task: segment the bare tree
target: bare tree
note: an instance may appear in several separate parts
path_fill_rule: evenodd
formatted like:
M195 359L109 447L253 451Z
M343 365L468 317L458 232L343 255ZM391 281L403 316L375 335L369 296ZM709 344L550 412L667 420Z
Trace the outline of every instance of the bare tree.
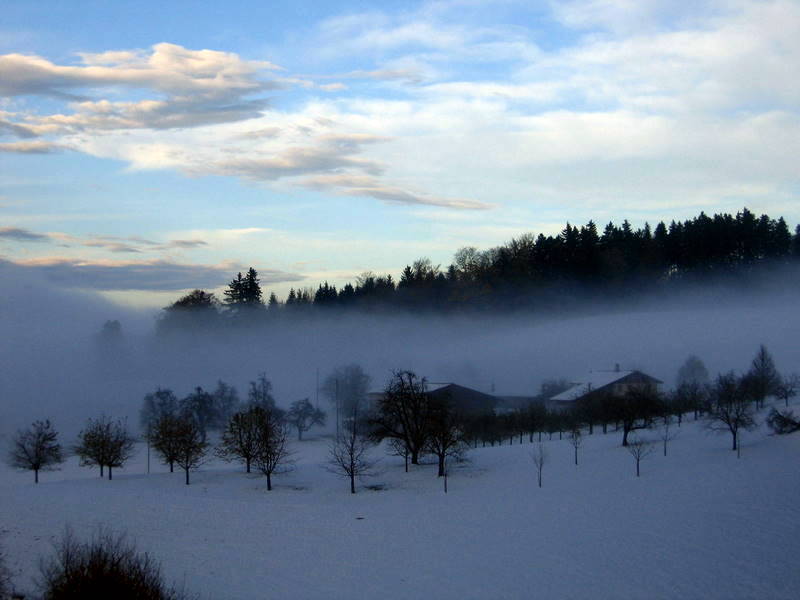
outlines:
M205 460L208 445L202 429L190 415L184 415L175 421L173 430L175 449L175 463L185 471L185 484L190 485L190 471L200 466Z
M640 461L653 453L654 448L651 442L643 440L637 437L629 441L628 445L626 448L633 457L636 465L636 476L640 477Z
M675 421L671 415L665 415L660 429L660 438L663 443L663 456L667 457L667 449L668 443L677 437L678 433L672 426Z
M149 442L153 448L161 457L164 464L168 464L170 468L170 472L174 472L174 465L178 458L180 450L180 445L178 437L180 432L182 417L171 414L165 414L160 417L152 426L148 436Z
M287 446L287 429L280 413L276 410L265 410L256 406L257 420L256 432L257 438L257 449L254 461L257 467L267 479L267 490L272 491L272 475L287 470L291 462L291 453Z
M570 433L569 439L570 443L573 447L574 451L574 462L577 467L578 464L578 451L582 444L583 440L582 434L580 428L574 427Z
M374 475L375 462L369 458L369 451L373 444L363 430L363 424L359 414L359 402L354 402L351 407L351 419L345 422L343 435L333 441L329 450L330 458L327 470L341 476L349 479L351 495L356 493L355 483L357 479Z
M138 552L133 543L129 542L124 534L117 535L102 527L89 542L79 542L69 528L56 545L54 556L40 562L40 574L39 586L44 600L64 600L76 598L113 598L117 600L180 600L187 597L185 593L164 583L159 564L148 554Z
M389 454L392 455L402 457L404 460L404 469L407 474L409 469L408 469L410 454L406 445L401 439L390 439L388 444Z
M457 459L461 457L466 447L464 432L463 419L454 408L450 399L446 397L429 400L428 413L428 435L425 449L436 456L438 461L438 478L446 475L445 465L448 458Z
M388 438L401 440L408 449L412 464L419 464L419 457L423 452L428 441L430 420L429 415L430 401L425 389L426 380L409 371L395 371L384 390L383 396L378 402L376 413L371 421L374 438L378 441Z
M129 458L134 455L135 445L135 439L128 432L125 420L121 419L114 421L104 415L95 420L91 418L86 427L80 433L74 451L80 458L81 466L99 465L103 476L103 466L108 467L108 479L113 480L113 468L122 467Z
M719 432L729 432L732 437L732 451L738 451L738 439L740 430L749 430L754 428L756 424L753 415L753 407L749 397L748 385L739 378L732 372L719 375L712 389L709 410L706 416L708 429Z
M798 388L800 388L800 377L796 374L792 374L781 378L779 383L776 387L775 394L779 399L784 400L785 405L788 409L789 400L797 394Z
M298 441L302 441L302 434L314 426L324 426L326 419L326 413L320 409L314 407L307 398L292 403L289 410L286 415L286 419L287 423L296 428L298 435Z
M9 465L14 468L34 471L35 483L39 481L39 471L55 469L57 465L63 462L62 450L58 438L58 434L53 428L49 420L35 421L28 430L18 430L13 439L8 458Z
M538 486L542 488L542 476L543 468L547 461L548 455L543 445L539 442L537 449L530 453L537 472L538 480Z
M226 428L223 432L220 443L216 450L217 456L226 461L238 460L244 462L247 474L251 472L251 464L257 455L259 447L259 417L263 410L258 407L252 407L248 410L234 414L230 419Z

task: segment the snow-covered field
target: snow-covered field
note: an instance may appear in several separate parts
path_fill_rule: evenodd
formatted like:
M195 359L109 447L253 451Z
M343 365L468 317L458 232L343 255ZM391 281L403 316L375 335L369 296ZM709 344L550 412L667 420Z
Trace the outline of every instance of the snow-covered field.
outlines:
M453 468L446 496L433 465L422 465L406 475L396 457L382 459L382 473L365 483L386 486L380 492L361 487L353 497L346 482L324 470L328 440L318 439L293 444L297 461L295 471L275 477L275 490L267 493L264 477L245 474L235 465L212 462L193 474L191 486L183 485L183 473L170 474L159 464L146 476L144 449L127 468L116 471L114 481L99 480L97 471L79 468L74 457L59 472L43 473L38 486L31 475L0 467L0 524L2 543L18 587L32 591L39 559L69 524L80 536L89 535L102 523L128 533L140 547L160 559L166 577L207 599L353 598L624 598L628 599L693 598L755 599L800 597L800 434L770 437L765 428L744 435L741 459L729 450L730 437L708 433L691 421L683 425L666 458L658 451L642 462L642 476L636 479L633 459L620 445L621 433L586 435L576 468L568 439L543 442L549 456L542 489L537 488L529 444L472 449L469 462Z

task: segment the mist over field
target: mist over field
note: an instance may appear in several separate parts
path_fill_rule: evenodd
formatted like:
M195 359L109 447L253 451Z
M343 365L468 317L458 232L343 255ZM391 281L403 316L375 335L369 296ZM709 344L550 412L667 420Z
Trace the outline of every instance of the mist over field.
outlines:
M665 381L665 389L672 386L678 368L690 353L700 356L712 374L733 369L746 370L760 343L768 347L780 372L798 371L800 327L796 305L797 269L783 270L744 291L730 286L701 287L666 298L647 297L620 303L593 302L561 315L536 314L447 316L330 314L308 318L281 319L255 330L230 330L217 335L166 338L155 335L156 313L122 308L93 295L64 291L6 265L0 274L5 284L0 295L0 434L4 437L35 419L49 418L68 437L75 435L87 418L103 413L116 417L125 416L134 426L143 396L158 386L172 388L180 398L197 386L213 388L219 378L235 386L244 398L248 384L263 371L273 384L279 406L304 397L315 400L317 368L322 379L336 366L357 362L372 376L372 389L381 389L393 369L410 369L434 382L448 381L500 394L534 395L545 378L579 379L592 369L639 368ZM107 319L119 319L124 332L119 344L103 344L97 335Z

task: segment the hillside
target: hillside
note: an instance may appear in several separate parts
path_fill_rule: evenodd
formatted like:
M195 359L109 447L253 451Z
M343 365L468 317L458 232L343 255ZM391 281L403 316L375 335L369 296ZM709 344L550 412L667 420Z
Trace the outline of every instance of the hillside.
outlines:
M446 496L431 463L405 475L397 458L382 458L382 473L367 483L385 486L380 492L362 488L352 497L346 483L323 469L328 441L320 438L295 444L296 470L275 478L276 489L268 494L263 477L243 474L236 466L211 462L195 473L189 487L159 464L146 476L144 447L132 465L115 473L114 482L99 479L95 470L81 469L72 457L60 472L44 473L37 487L31 475L0 467L0 526L2 541L18 586L31 591L38 561L68 524L80 535L88 535L101 523L128 532L141 548L160 558L166 577L209 599L290 598L796 598L800 583L796 524L800 521L798 463L800 436L771 437L764 427L744 435L741 459L729 450L730 438L706 432L699 423L687 422L664 458L659 449L642 463L642 476L636 479L633 458L620 446L620 433L586 435L578 468L573 465L573 450L566 439L542 440L550 458L544 470L544 488L537 488L529 444L474 449L469 462L454 467Z

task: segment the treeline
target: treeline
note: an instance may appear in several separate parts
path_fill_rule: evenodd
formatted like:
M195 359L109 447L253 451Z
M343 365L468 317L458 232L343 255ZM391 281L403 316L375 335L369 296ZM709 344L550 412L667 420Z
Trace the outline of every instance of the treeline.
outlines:
M745 208L737 214L700 215L692 219L634 229L626 219L620 226L609 222L601 232L592 220L582 226L567 225L558 235L525 234L501 246L482 251L472 247L460 248L449 266L434 265L428 258L420 258L404 268L399 279L367 272L340 288L325 282L314 288L291 289L286 299L280 301L274 293L264 298L257 272L252 268L245 274L240 273L229 283L222 300L203 290L195 290L166 308L158 325L161 332L286 315L308 314L331 309L396 311L401 310L452 312L466 310L506 311L521 308L545 309L564 306L566 299L600 295L608 299L642 291L661 291L676 287L683 281L707 280L708 276L748 275L764 264L786 264L800 259L800 225L793 235L784 219L755 214Z

